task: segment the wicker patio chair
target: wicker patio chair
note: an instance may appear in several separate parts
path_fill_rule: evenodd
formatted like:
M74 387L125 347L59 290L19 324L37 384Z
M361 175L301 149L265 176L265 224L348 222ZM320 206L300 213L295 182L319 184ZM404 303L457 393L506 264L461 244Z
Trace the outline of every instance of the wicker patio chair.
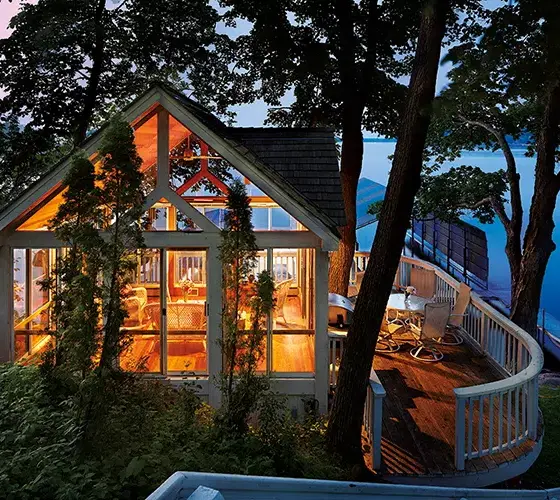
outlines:
M287 321L283 310L293 279L288 279L278 283L275 290L275 299L276 297L275 312L276 318L282 317L285 323L287 323Z
M183 302L173 302L167 304L167 329L170 331L197 331L206 329L206 320L204 304ZM147 304L145 310L154 324L157 330L161 329L160 314L161 307L159 302Z
M425 307L425 312L421 327L419 327L412 323L409 324L410 331L415 339L415 346L410 352L411 356L421 361L432 362L440 361L443 357L443 353L437 348L439 341L446 333L446 328L450 315L450 303L445 302L441 303L428 303ZM425 350L428 354L427 357L421 355Z

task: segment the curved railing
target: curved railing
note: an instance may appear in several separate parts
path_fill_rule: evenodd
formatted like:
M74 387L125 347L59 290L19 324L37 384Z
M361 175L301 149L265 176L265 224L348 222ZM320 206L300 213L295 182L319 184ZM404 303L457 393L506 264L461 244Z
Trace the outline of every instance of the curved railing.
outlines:
M475 386L455 389L456 412L455 431L455 465L458 470L464 470L466 460L483 457L519 447L529 439L536 440L538 424L538 377L542 369L544 360L542 350L534 338L484 301L478 294L472 292L470 302L463 323L463 334L469 343L483 352L505 378L495 382ZM460 283L435 265L402 255L396 279L401 286L409 284L411 268L416 267L433 270L435 274L435 300L455 302ZM368 254L356 253L356 264L361 270L366 268Z
M542 369L544 360L542 351L535 339L485 302L476 294L472 294L471 300L463 326L464 330L499 367L506 376L503 380L471 387L455 389L456 406L455 443L455 456L457 469L462 470L466 460L502 452L519 446L528 439L536 439L538 422L538 377ZM477 418L478 429L472 427Z

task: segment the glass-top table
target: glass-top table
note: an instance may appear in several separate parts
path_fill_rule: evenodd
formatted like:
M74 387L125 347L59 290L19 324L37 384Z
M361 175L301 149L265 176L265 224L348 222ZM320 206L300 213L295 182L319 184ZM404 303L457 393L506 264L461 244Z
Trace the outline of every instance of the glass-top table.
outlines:
M386 308L400 312L406 312L418 314L419 313L423 313L426 305L427 304L432 302L432 300L414 295L409 296L408 300L405 300L405 296L404 293L392 293L389 298Z

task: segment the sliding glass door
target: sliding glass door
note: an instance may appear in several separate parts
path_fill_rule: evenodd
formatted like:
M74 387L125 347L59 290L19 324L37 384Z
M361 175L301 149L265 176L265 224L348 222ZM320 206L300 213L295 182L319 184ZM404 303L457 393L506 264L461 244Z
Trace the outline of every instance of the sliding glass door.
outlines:
M125 322L124 328L131 334L131 344L121 359L122 367L128 370L168 375L193 374L206 374L208 370L207 366L206 275L206 250L183 250L150 249L139 254L135 279L125 303L129 316Z

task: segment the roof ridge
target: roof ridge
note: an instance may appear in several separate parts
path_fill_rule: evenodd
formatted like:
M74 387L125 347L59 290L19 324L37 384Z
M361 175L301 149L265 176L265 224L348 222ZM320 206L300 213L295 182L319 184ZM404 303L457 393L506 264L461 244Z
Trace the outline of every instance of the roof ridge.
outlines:
M228 126L227 128L230 130L241 130L245 131L250 130L255 130L278 131L301 131L329 133L334 133L335 128L331 127L282 127L262 126L258 127L252 126L248 127L242 126L243 127L235 126Z

